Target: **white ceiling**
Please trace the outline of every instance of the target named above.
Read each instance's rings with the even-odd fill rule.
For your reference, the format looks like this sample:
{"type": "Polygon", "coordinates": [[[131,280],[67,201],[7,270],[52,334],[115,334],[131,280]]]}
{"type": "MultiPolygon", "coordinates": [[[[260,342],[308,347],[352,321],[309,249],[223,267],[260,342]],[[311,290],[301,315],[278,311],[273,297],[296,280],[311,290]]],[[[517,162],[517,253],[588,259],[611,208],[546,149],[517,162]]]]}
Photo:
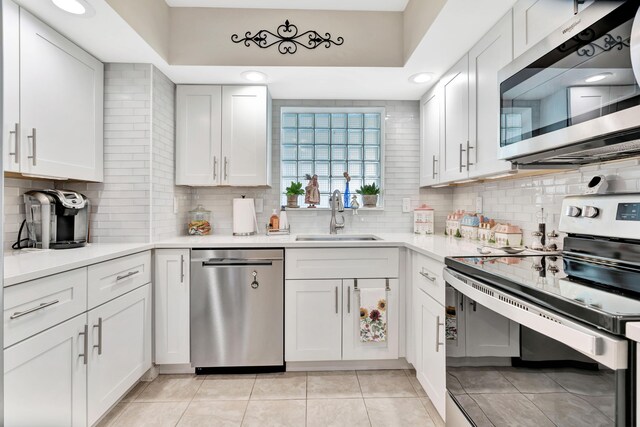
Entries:
{"type": "Polygon", "coordinates": [[[168,5],[172,7],[204,7],[227,8],[290,9],[333,10],[387,11],[403,11],[409,0],[165,0],[168,5]]]}
{"type": "Polygon", "coordinates": [[[151,48],[139,34],[135,31],[103,0],[87,0],[97,12],[89,18],[77,17],[64,12],[53,5],[51,1],[39,0],[15,0],[20,4],[103,62],[123,62],[152,63],[176,83],[247,84],[239,75],[250,68],[267,73],[270,93],[274,99],[351,99],[374,100],[418,100],[434,83],[418,84],[410,83],[407,77],[422,71],[432,72],[437,79],[465,54],[512,6],[515,0],[448,0],[437,18],[404,67],[353,68],[339,67],[250,67],[184,66],[170,65],[151,48]]]}

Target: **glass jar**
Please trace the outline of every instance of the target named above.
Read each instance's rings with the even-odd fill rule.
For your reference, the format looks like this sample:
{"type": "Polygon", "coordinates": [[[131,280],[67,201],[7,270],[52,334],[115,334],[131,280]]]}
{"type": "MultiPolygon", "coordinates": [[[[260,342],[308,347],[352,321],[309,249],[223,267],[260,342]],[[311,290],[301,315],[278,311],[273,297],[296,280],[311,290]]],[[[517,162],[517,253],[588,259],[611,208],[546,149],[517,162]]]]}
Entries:
{"type": "Polygon", "coordinates": [[[196,208],[190,211],[189,212],[188,234],[191,235],[199,235],[199,236],[211,234],[212,230],[211,221],[211,211],[207,210],[202,205],[198,204],[196,208]]]}

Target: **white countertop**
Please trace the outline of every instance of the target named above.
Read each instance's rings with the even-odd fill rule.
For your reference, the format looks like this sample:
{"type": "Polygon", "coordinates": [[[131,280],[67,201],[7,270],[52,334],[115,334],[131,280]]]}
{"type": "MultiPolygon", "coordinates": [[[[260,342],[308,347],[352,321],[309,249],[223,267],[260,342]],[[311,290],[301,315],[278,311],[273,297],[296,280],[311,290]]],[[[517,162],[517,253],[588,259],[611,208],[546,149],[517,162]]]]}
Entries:
{"type": "Polygon", "coordinates": [[[373,234],[382,239],[373,241],[296,241],[297,235],[279,236],[267,236],[263,235],[249,236],[216,235],[208,236],[182,236],[167,240],[144,244],[90,244],[82,248],[59,250],[26,250],[6,252],[4,259],[4,287],[73,269],[142,251],[157,248],[299,248],[308,247],[319,248],[342,247],[404,247],[443,262],[445,257],[454,256],[477,255],[478,243],[441,235],[419,236],[409,233],[400,233],[386,234],[373,234]]]}

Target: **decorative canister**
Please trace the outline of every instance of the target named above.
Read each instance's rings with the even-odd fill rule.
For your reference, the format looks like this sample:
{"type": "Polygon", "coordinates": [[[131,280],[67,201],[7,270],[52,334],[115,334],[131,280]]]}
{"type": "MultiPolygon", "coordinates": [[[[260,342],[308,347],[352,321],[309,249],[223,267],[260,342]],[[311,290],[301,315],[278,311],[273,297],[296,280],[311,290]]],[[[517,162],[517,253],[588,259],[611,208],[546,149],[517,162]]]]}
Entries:
{"type": "Polygon", "coordinates": [[[201,205],[197,205],[197,207],[189,212],[188,235],[207,235],[211,234],[212,230],[211,222],[211,211],[207,210],[201,205]]]}
{"type": "Polygon", "coordinates": [[[424,204],[414,210],[414,234],[434,234],[434,209],[424,204]]]}

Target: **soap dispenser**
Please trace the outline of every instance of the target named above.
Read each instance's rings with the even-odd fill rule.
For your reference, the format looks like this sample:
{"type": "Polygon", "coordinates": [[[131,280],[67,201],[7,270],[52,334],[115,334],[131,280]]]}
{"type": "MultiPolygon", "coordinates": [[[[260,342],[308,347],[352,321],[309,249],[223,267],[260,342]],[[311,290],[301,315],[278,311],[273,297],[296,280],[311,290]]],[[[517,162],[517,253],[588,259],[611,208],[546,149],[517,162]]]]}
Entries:
{"type": "Polygon", "coordinates": [[[279,221],[279,217],[276,209],[273,209],[272,215],[271,215],[269,223],[269,229],[273,230],[277,230],[280,228],[279,221]]]}

